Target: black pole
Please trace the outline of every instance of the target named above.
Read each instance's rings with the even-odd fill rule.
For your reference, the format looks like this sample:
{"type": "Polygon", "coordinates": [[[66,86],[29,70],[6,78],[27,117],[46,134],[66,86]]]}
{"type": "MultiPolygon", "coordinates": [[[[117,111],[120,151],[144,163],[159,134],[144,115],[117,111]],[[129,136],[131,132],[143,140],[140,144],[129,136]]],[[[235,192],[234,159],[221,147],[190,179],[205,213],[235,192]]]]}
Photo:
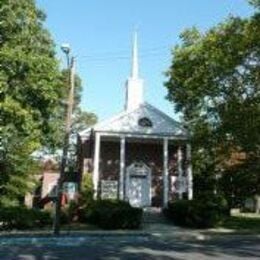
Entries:
{"type": "Polygon", "coordinates": [[[60,215],[61,211],[62,191],[65,174],[65,170],[67,162],[67,158],[69,145],[69,141],[71,130],[71,121],[74,99],[74,89],[75,81],[74,83],[75,67],[75,61],[73,57],[72,57],[70,62],[69,57],[67,53],[68,68],[69,74],[69,85],[70,85],[68,98],[67,109],[65,125],[65,132],[64,139],[63,150],[60,169],[60,174],[57,185],[57,192],[55,202],[55,214],[54,218],[53,231],[54,235],[59,235],[60,233],[60,215]]]}

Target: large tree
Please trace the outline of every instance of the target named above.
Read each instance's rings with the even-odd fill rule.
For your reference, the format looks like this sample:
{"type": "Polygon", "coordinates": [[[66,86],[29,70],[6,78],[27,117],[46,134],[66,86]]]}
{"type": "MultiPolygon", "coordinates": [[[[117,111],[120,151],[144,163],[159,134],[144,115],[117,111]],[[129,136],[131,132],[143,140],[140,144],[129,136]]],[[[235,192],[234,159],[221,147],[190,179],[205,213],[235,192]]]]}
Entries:
{"type": "MultiPolygon", "coordinates": [[[[55,45],[49,33],[44,26],[45,14],[37,8],[34,0],[0,0],[0,7],[0,110],[0,203],[17,203],[31,187],[34,179],[33,173],[37,173],[37,164],[31,155],[35,151],[40,150],[44,147],[54,151],[62,148],[64,131],[63,130],[69,84],[68,83],[68,70],[60,70],[58,61],[55,56],[55,45]]],[[[95,114],[82,111],[79,107],[81,91],[81,79],[76,74],[75,81],[75,98],[73,131],[81,130],[83,123],[87,126],[97,121],[95,114]]]]}
{"type": "Polygon", "coordinates": [[[54,44],[48,32],[43,25],[45,14],[36,7],[34,0],[2,0],[0,3],[0,15],[1,19],[0,28],[0,103],[1,132],[0,191],[1,202],[11,201],[16,203],[18,198],[25,193],[30,183],[29,180],[33,170],[32,166],[34,163],[30,156],[31,153],[49,141],[56,128],[56,119],[60,117],[60,101],[62,97],[61,80],[61,75],[55,55],[54,44]]]}
{"type": "Polygon", "coordinates": [[[176,111],[183,113],[183,118],[192,133],[194,166],[195,180],[195,186],[197,193],[202,190],[213,190],[215,175],[225,173],[225,183],[228,187],[227,192],[233,187],[232,196],[252,195],[260,192],[259,166],[260,162],[260,83],[260,17],[258,0],[251,0],[257,11],[249,18],[229,17],[223,22],[203,33],[195,28],[184,31],[181,35],[181,44],[175,47],[172,53],[173,57],[171,66],[167,74],[168,79],[165,85],[168,91],[168,99],[174,103],[176,111]],[[240,180],[247,179],[247,182],[240,180]]]}

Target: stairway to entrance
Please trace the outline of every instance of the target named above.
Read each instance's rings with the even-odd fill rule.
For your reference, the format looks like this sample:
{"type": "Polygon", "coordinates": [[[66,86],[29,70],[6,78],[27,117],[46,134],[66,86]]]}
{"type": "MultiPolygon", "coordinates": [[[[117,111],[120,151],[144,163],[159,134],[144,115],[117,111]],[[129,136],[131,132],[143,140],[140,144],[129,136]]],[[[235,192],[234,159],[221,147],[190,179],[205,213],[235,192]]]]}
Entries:
{"type": "Polygon", "coordinates": [[[162,233],[164,237],[171,236],[177,232],[180,232],[180,228],[175,226],[175,225],[164,216],[161,208],[152,207],[148,207],[143,209],[143,218],[142,229],[145,231],[150,233],[154,235],[158,235],[158,233],[161,237],[162,233]]]}
{"type": "Polygon", "coordinates": [[[149,224],[155,224],[164,223],[168,223],[168,221],[163,214],[161,208],[153,207],[146,207],[148,208],[144,208],[143,215],[143,223],[144,225],[149,224]]]}

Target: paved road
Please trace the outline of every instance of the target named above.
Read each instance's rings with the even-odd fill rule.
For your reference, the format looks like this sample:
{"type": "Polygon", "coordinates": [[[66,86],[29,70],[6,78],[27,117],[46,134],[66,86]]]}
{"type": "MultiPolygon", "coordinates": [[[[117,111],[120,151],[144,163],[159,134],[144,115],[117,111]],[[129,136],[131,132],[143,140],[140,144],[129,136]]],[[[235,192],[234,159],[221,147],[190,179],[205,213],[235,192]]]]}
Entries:
{"type": "Polygon", "coordinates": [[[226,236],[217,239],[204,241],[196,240],[187,240],[183,241],[174,239],[168,240],[159,237],[149,236],[108,236],[104,237],[78,237],[54,239],[50,238],[32,239],[6,239],[1,241],[0,246],[0,259],[24,259],[28,260],[41,259],[123,259],[178,259],[201,259],[260,259],[260,239],[255,237],[245,236],[233,238],[226,236]]]}

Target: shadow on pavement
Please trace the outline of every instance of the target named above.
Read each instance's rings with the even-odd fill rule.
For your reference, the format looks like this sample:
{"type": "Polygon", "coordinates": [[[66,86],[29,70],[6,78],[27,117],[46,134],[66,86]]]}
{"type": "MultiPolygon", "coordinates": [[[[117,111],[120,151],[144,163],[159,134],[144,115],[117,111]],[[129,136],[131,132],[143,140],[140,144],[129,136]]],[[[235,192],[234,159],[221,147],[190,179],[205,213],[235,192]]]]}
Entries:
{"type": "Polygon", "coordinates": [[[241,259],[260,259],[260,240],[255,238],[224,239],[205,241],[167,241],[153,237],[109,237],[105,238],[92,238],[86,241],[82,241],[74,244],[72,240],[68,244],[63,237],[59,243],[49,244],[37,242],[38,243],[25,243],[21,245],[17,244],[2,245],[0,249],[0,259],[26,259],[30,260],[43,259],[126,259],[177,259],[241,259]]]}

